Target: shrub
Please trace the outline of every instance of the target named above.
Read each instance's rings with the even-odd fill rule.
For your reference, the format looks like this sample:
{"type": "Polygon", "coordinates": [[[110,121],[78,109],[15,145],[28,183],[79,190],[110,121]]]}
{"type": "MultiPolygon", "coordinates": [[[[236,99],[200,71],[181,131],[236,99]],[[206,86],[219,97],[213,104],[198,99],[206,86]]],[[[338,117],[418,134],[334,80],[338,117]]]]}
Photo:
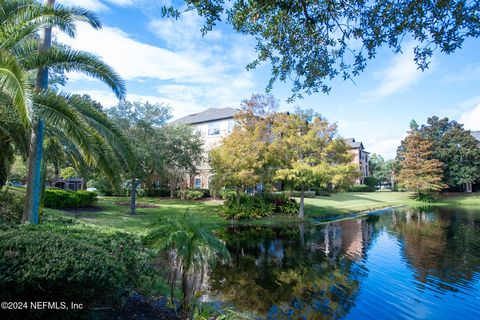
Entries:
{"type": "Polygon", "coordinates": [[[375,189],[379,183],[378,179],[377,179],[373,177],[365,177],[364,180],[364,184],[373,189],[375,189]]]}
{"type": "Polygon", "coordinates": [[[256,195],[252,196],[246,195],[241,195],[240,200],[240,204],[237,203],[236,197],[226,200],[221,209],[222,214],[226,217],[230,219],[261,218],[276,213],[291,215],[295,215],[298,214],[299,208],[299,204],[293,199],[291,199],[286,195],[282,193],[270,193],[264,196],[256,195]]]}
{"type": "Polygon", "coordinates": [[[182,198],[180,199],[195,200],[201,199],[205,197],[205,190],[209,191],[207,190],[209,189],[185,189],[187,190],[182,190],[178,192],[177,193],[177,197],[182,198]]]}
{"type": "Polygon", "coordinates": [[[16,192],[10,190],[6,192],[0,190],[0,221],[8,223],[19,223],[22,217],[23,209],[24,197],[16,192]]]}
{"type": "Polygon", "coordinates": [[[117,301],[130,289],[135,287],[142,277],[142,273],[147,266],[149,253],[143,246],[140,240],[132,235],[121,233],[107,233],[94,228],[76,225],[72,226],[61,226],[48,224],[38,226],[25,226],[13,228],[0,234],[0,297],[2,301],[38,301],[39,297],[44,301],[67,301],[80,302],[85,306],[117,301]]]}
{"type": "Polygon", "coordinates": [[[185,193],[185,199],[190,200],[198,200],[203,198],[204,196],[204,192],[195,190],[186,190],[185,193]]]}
{"type": "Polygon", "coordinates": [[[349,187],[348,191],[351,192],[374,192],[375,190],[375,189],[366,185],[362,184],[358,185],[353,185],[349,187]]]}
{"type": "MultiPolygon", "coordinates": [[[[307,198],[314,198],[316,194],[315,191],[304,191],[304,197],[307,198]]],[[[293,197],[299,197],[301,196],[301,192],[299,191],[290,191],[290,196],[293,197]]]]}
{"type": "Polygon", "coordinates": [[[66,190],[50,188],[46,189],[43,198],[43,203],[44,207],[56,209],[84,207],[94,204],[97,200],[97,196],[95,192],[80,190],[75,192],[66,190]]]}
{"type": "Polygon", "coordinates": [[[169,197],[170,195],[170,189],[168,188],[147,188],[149,189],[145,189],[145,196],[148,197],[169,197]]]}
{"type": "Polygon", "coordinates": [[[222,189],[219,194],[221,199],[226,200],[231,200],[236,198],[236,190],[228,189],[222,189]]]}
{"type": "Polygon", "coordinates": [[[98,193],[101,195],[106,196],[110,196],[117,195],[118,191],[114,190],[110,181],[103,177],[98,177],[98,178],[88,181],[88,186],[91,187],[96,188],[98,193]]]}
{"type": "Polygon", "coordinates": [[[229,199],[225,201],[221,208],[221,212],[224,217],[231,219],[261,218],[269,215],[273,213],[275,207],[273,203],[266,198],[265,197],[257,196],[241,195],[240,199],[240,203],[238,205],[236,198],[229,199]]]}
{"type": "Polygon", "coordinates": [[[295,201],[297,200],[289,198],[286,194],[279,192],[281,193],[271,193],[267,195],[267,199],[273,203],[274,207],[274,212],[284,214],[290,215],[294,215],[298,214],[299,210],[299,204],[295,201]]]}

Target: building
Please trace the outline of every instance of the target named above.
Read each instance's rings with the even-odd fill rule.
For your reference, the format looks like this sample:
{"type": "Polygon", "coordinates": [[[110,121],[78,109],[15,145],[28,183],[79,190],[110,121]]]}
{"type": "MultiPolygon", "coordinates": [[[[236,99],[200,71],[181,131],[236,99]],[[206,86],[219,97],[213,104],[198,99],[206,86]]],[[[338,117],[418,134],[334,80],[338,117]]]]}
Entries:
{"type": "Polygon", "coordinates": [[[366,152],[364,148],[363,143],[359,141],[357,141],[353,138],[344,139],[345,142],[350,148],[349,152],[354,155],[352,162],[358,166],[358,170],[360,171],[361,175],[355,182],[357,184],[363,184],[365,178],[369,176],[369,168],[368,164],[369,158],[369,152],[366,152]]]}
{"type": "Polygon", "coordinates": [[[229,135],[232,131],[234,126],[234,115],[240,111],[237,109],[228,107],[226,108],[211,108],[201,112],[185,116],[172,122],[172,124],[185,124],[194,126],[196,131],[200,134],[204,147],[204,152],[205,154],[203,163],[199,166],[197,174],[191,179],[189,187],[209,189],[209,181],[212,175],[210,167],[208,163],[208,152],[220,144],[222,138],[229,135]]]}
{"type": "Polygon", "coordinates": [[[59,188],[61,189],[74,191],[81,190],[84,188],[84,182],[83,178],[72,178],[64,179],[60,178],[56,178],[49,182],[49,186],[59,188]]]}

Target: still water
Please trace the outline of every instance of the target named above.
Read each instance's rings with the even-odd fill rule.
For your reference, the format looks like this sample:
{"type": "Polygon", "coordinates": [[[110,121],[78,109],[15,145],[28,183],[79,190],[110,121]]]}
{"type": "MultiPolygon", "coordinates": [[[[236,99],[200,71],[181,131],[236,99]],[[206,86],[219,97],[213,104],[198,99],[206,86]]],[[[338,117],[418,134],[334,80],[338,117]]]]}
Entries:
{"type": "Polygon", "coordinates": [[[380,211],[365,218],[348,220],[313,226],[302,225],[285,228],[257,227],[239,227],[223,229],[220,235],[226,242],[233,261],[228,265],[219,265],[209,272],[207,298],[211,301],[221,301],[222,305],[233,306],[237,309],[255,314],[260,319],[473,319],[480,319],[480,209],[439,208],[422,210],[403,208],[380,211]]]}

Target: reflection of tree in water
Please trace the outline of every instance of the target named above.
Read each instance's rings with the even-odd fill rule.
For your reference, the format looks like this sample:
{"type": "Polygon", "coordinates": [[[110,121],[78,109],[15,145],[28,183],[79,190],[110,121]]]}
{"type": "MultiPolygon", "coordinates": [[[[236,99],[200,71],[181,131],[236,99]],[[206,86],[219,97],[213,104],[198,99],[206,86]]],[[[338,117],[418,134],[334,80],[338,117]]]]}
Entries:
{"type": "Polygon", "coordinates": [[[465,285],[474,280],[474,272],[478,272],[478,267],[480,263],[480,230],[478,226],[479,218],[478,214],[464,210],[443,208],[421,210],[407,209],[394,212],[392,223],[386,223],[388,229],[395,233],[402,240],[403,252],[410,265],[415,269],[415,278],[420,282],[433,284],[442,290],[458,291],[457,285],[465,285]]]}
{"type": "Polygon", "coordinates": [[[222,300],[234,304],[238,309],[254,311],[273,319],[297,319],[303,316],[309,319],[337,318],[347,314],[354,302],[362,279],[367,273],[358,262],[365,253],[372,236],[373,227],[363,220],[356,220],[352,222],[345,222],[330,224],[326,227],[307,228],[303,226],[288,228],[267,228],[263,227],[231,228],[222,235],[231,254],[232,264],[225,266],[217,266],[211,274],[210,289],[213,294],[219,294],[222,300]]]}

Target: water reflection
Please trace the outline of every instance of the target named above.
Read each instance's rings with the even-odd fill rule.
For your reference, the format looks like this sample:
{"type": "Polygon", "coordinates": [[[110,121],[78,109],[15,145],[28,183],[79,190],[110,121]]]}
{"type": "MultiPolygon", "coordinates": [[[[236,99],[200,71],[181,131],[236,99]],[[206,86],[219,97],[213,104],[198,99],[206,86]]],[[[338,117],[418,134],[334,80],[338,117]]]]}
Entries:
{"type": "Polygon", "coordinates": [[[462,211],[458,209],[442,209],[428,210],[398,209],[365,218],[335,222],[320,226],[308,227],[303,225],[287,228],[255,227],[236,227],[223,230],[221,236],[226,242],[232,256],[232,264],[220,265],[211,270],[208,282],[208,300],[219,301],[245,311],[253,312],[261,318],[279,319],[384,318],[480,318],[480,211],[462,211]]]}

